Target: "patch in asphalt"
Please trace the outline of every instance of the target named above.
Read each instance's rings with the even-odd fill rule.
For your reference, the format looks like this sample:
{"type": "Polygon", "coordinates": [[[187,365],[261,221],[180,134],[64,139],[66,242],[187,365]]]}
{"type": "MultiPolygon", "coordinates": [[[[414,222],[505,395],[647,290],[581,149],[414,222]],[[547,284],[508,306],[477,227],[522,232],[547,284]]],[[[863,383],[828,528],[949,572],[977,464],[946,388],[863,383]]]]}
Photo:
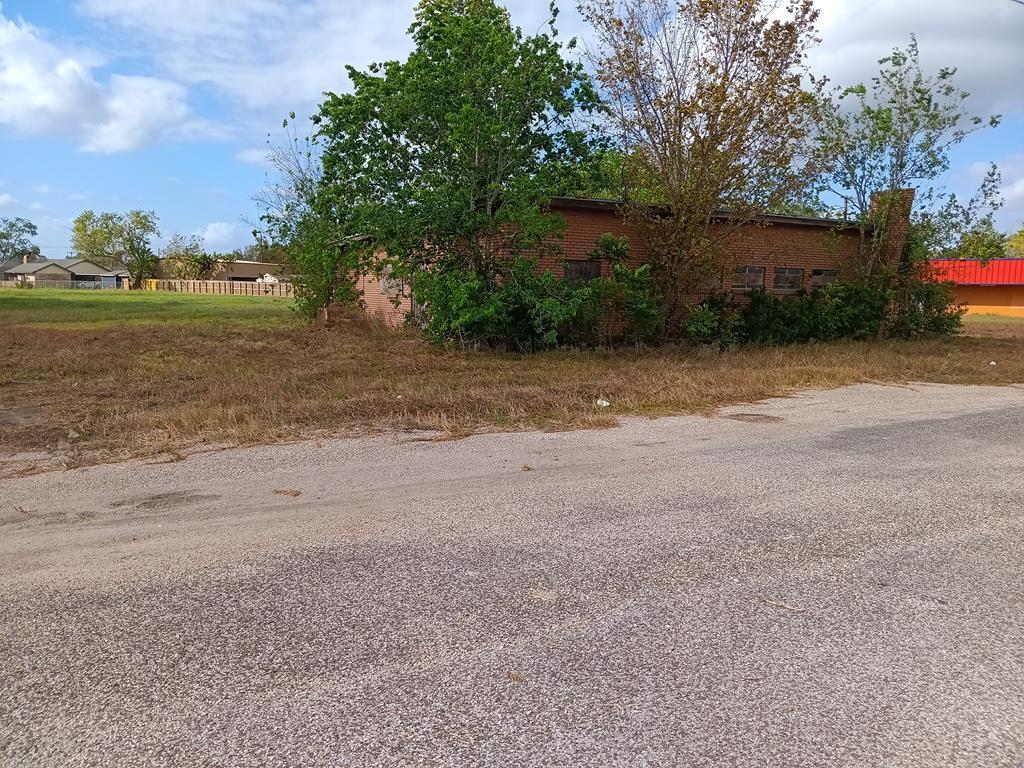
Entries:
{"type": "Polygon", "coordinates": [[[115,509],[130,506],[143,510],[154,511],[163,511],[208,501],[214,501],[220,499],[220,495],[185,492],[169,492],[133,498],[111,503],[110,507],[115,509]]]}
{"type": "Polygon", "coordinates": [[[785,418],[763,414],[745,413],[739,414],[726,414],[724,418],[745,423],[759,424],[763,424],[783,422],[785,418]]]}

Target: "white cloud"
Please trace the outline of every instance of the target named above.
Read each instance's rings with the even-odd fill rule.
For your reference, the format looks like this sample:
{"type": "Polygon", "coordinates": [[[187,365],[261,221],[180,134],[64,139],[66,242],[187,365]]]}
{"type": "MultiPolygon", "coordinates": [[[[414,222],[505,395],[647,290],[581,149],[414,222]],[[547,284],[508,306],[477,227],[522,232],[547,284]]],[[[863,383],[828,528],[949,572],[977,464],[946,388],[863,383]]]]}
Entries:
{"type": "Polygon", "coordinates": [[[0,208],[10,206],[15,204],[18,202],[13,196],[8,193],[0,193],[0,208]]]}
{"type": "Polygon", "coordinates": [[[245,164],[261,166],[270,166],[268,148],[247,148],[235,153],[235,159],[239,162],[245,164]]]}
{"type": "Polygon", "coordinates": [[[186,89],[179,84],[158,78],[114,75],[106,83],[95,79],[94,70],[105,62],[92,51],[64,49],[47,39],[43,32],[25,22],[6,19],[0,6],[0,124],[20,134],[68,136],[79,142],[82,149],[89,152],[110,153],[130,151],[162,139],[184,139],[217,134],[216,127],[191,117],[188,105],[186,89]]]}
{"type": "Polygon", "coordinates": [[[394,55],[405,48],[404,31],[412,17],[412,2],[339,3],[334,0],[233,0],[229,2],[196,3],[192,0],[79,0],[77,8],[86,15],[126,30],[145,44],[149,52],[172,77],[186,83],[211,85],[246,109],[282,112],[292,107],[303,110],[317,101],[324,90],[343,87],[345,63],[365,63],[382,56],[394,55]]]}
{"type": "MultiPolygon", "coordinates": [[[[372,0],[360,3],[334,0],[238,0],[198,3],[193,0],[78,0],[76,7],[82,14],[130,32],[132,40],[141,40],[148,53],[170,77],[185,83],[211,85],[248,112],[279,119],[292,108],[302,115],[315,108],[325,91],[342,91],[348,87],[345,65],[363,67],[372,62],[402,57],[411,47],[406,32],[413,19],[415,0],[372,0]]],[[[547,2],[536,0],[514,0],[508,3],[516,22],[531,34],[548,18],[547,2]]],[[[563,1],[567,28],[580,25],[577,13],[567,8],[573,3],[563,1]]]]}
{"type": "Polygon", "coordinates": [[[42,203],[38,202],[34,202],[29,205],[29,209],[33,211],[41,211],[46,209],[46,206],[42,203]]]}
{"type": "MultiPolygon", "coordinates": [[[[415,0],[376,0],[360,3],[331,0],[232,0],[228,2],[197,2],[193,0],[76,0],[77,11],[125,33],[126,45],[140,46],[166,76],[183,83],[210,86],[233,101],[254,123],[280,117],[292,108],[305,115],[314,109],[324,91],[348,88],[344,65],[364,66],[370,62],[400,57],[410,48],[406,30],[413,17],[415,0]]],[[[1008,0],[980,0],[967,6],[960,0],[821,0],[823,45],[813,55],[814,67],[843,85],[862,81],[873,75],[877,61],[896,45],[904,45],[913,31],[918,34],[926,67],[960,66],[960,82],[976,95],[975,104],[979,111],[1009,111],[1024,108],[1024,56],[1020,56],[1020,42],[1024,37],[1024,9],[1008,0]]],[[[514,19],[528,34],[538,30],[548,18],[547,3],[540,0],[506,0],[514,19]]],[[[563,0],[558,25],[564,40],[575,33],[585,38],[587,30],[570,0],[563,0]]]]}
{"type": "Polygon", "coordinates": [[[999,113],[1024,109],[1024,58],[1021,54],[1021,42],[1024,38],[1024,8],[1007,0],[980,0],[967,4],[960,0],[832,0],[818,3],[822,9],[821,28],[823,43],[812,55],[812,65],[843,86],[867,81],[878,70],[877,61],[897,46],[906,46],[912,33],[917,35],[925,71],[936,71],[942,67],[958,67],[957,83],[972,94],[972,105],[978,112],[999,113]]]}
{"type": "MultiPolygon", "coordinates": [[[[196,120],[188,108],[186,87],[208,88],[234,106],[233,123],[253,141],[289,110],[310,115],[326,90],[341,91],[349,87],[344,67],[404,56],[410,44],[406,34],[417,0],[205,0],[74,0],[75,10],[102,25],[111,50],[143,62],[156,77],[114,77],[98,80],[99,67],[109,63],[95,53],[53,44],[42,32],[24,22],[7,21],[0,13],[0,125],[31,133],[67,133],[70,125],[83,148],[96,152],[121,151],[156,141],[223,135],[223,128],[196,120]]],[[[926,69],[959,66],[958,82],[975,95],[971,106],[980,113],[1024,111],[1024,56],[1019,52],[1024,35],[1024,9],[1009,0],[898,0],[820,0],[822,44],[813,54],[812,66],[841,85],[868,80],[876,70],[878,59],[917,33],[926,69]]],[[[547,3],[540,0],[506,0],[514,20],[529,34],[539,29],[547,18],[547,3]]],[[[558,26],[564,37],[587,32],[570,0],[562,0],[558,26]]],[[[264,164],[264,150],[246,147],[234,155],[237,162],[264,164]]],[[[1016,198],[1018,179],[1007,170],[1007,198],[1016,198]]]]}
{"type": "Polygon", "coordinates": [[[239,226],[235,224],[224,222],[212,222],[195,234],[200,236],[208,247],[215,248],[223,248],[236,245],[241,238],[241,231],[239,226]]]}
{"type": "Polygon", "coordinates": [[[214,124],[190,118],[186,88],[178,83],[147,77],[134,77],[116,75],[111,78],[106,101],[107,113],[103,121],[88,128],[82,147],[84,151],[107,154],[129,151],[163,139],[224,138],[225,132],[214,124]]]}

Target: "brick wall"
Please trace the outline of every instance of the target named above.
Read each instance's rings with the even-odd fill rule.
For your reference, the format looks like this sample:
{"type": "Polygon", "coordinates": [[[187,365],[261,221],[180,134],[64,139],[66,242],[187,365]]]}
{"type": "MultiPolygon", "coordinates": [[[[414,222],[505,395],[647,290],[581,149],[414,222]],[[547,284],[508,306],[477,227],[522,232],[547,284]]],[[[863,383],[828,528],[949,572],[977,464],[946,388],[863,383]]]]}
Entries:
{"type": "MultiPolygon", "coordinates": [[[[804,220],[786,221],[782,216],[762,225],[747,226],[730,239],[726,249],[726,273],[723,278],[725,288],[731,287],[733,268],[753,265],[764,268],[764,288],[773,290],[775,269],[804,269],[803,287],[809,290],[813,269],[839,270],[843,279],[853,278],[860,239],[855,229],[837,230],[833,225],[811,224],[804,220]]],[[[647,253],[642,241],[615,208],[577,208],[570,204],[554,204],[552,209],[565,219],[566,226],[562,244],[562,255],[542,257],[540,267],[560,276],[564,274],[564,260],[587,259],[601,235],[608,233],[629,239],[631,249],[631,264],[636,267],[645,261],[647,253]]],[[[609,272],[606,264],[603,272],[609,272]]]]}
{"type": "Polygon", "coordinates": [[[412,303],[402,282],[385,276],[381,277],[367,274],[360,277],[357,283],[358,289],[362,294],[366,312],[371,316],[380,319],[390,326],[395,327],[401,326],[412,309],[412,303]]]}
{"type": "MultiPolygon", "coordinates": [[[[763,268],[763,287],[770,292],[785,294],[795,293],[793,289],[775,290],[776,270],[803,270],[800,287],[811,291],[813,270],[837,270],[843,280],[854,279],[860,244],[859,230],[833,221],[795,217],[771,216],[762,223],[746,226],[731,237],[726,247],[726,264],[722,278],[722,287],[732,289],[734,269],[746,266],[763,268]]],[[[616,205],[599,201],[560,199],[552,201],[551,209],[565,220],[565,227],[559,253],[553,254],[547,248],[539,259],[539,268],[563,277],[565,260],[587,260],[600,237],[607,233],[626,238],[631,246],[631,266],[638,266],[646,260],[647,252],[643,242],[634,229],[625,221],[616,205]]],[[[408,296],[402,296],[400,306],[396,308],[390,297],[405,286],[397,287],[375,277],[364,276],[359,283],[368,312],[378,315],[392,325],[401,325],[413,306],[408,296]]],[[[905,245],[913,192],[902,193],[901,203],[889,226],[893,235],[883,252],[886,259],[897,262],[905,245]]],[[[605,263],[601,273],[608,275],[611,268],[605,263]]]]}
{"type": "Polygon", "coordinates": [[[895,192],[891,201],[888,194],[876,194],[871,199],[871,215],[877,220],[882,220],[886,225],[887,236],[880,248],[880,257],[883,264],[898,265],[901,259],[909,237],[911,213],[916,195],[915,190],[902,190],[895,192]]]}

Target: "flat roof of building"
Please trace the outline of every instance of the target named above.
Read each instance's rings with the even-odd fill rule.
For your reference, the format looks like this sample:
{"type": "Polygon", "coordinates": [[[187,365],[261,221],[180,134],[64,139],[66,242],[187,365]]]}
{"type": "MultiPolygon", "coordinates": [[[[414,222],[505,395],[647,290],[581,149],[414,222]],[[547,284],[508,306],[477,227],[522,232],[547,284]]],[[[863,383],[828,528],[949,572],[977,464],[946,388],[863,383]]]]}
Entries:
{"type": "MultiPolygon", "coordinates": [[[[765,214],[758,217],[759,220],[779,224],[786,224],[800,226],[808,226],[834,229],[838,228],[845,229],[856,228],[856,224],[847,220],[830,218],[777,214],[765,214]]],[[[611,212],[618,212],[628,202],[620,200],[594,198],[552,197],[549,205],[553,209],[586,210],[597,210],[611,212]]],[[[730,219],[734,215],[726,210],[719,210],[714,213],[717,219],[730,219]]]]}

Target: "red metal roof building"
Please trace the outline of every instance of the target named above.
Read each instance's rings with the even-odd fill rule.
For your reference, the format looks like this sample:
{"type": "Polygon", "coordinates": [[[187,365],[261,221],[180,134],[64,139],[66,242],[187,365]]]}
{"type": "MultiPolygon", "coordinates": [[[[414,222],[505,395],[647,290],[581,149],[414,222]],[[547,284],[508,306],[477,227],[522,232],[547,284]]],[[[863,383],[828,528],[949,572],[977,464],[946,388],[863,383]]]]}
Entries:
{"type": "Polygon", "coordinates": [[[952,282],[957,285],[957,301],[967,305],[970,314],[993,314],[1024,317],[1024,259],[995,259],[984,262],[972,260],[934,260],[932,265],[936,279],[952,282]]]}
{"type": "Polygon", "coordinates": [[[972,260],[933,260],[932,265],[938,279],[957,283],[959,285],[1012,286],[1024,286],[1024,259],[994,259],[987,262],[972,260]]]}

